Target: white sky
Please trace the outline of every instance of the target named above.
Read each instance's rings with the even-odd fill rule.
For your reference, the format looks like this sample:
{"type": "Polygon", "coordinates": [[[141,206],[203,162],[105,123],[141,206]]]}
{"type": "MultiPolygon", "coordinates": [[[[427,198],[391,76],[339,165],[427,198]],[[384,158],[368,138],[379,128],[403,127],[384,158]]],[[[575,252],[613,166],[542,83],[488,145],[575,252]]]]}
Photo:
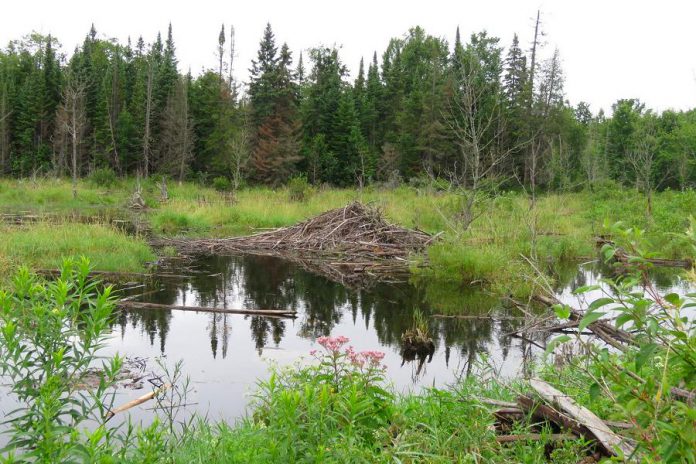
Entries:
{"type": "Polygon", "coordinates": [[[341,57],[355,75],[361,55],[368,61],[375,49],[380,57],[391,37],[402,36],[411,26],[420,25],[430,34],[447,38],[451,45],[458,24],[465,41],[471,32],[486,29],[507,47],[516,31],[525,47],[532,40],[534,14],[541,7],[547,44],[543,53],[547,57],[556,45],[560,50],[565,72],[567,98],[574,104],[581,100],[590,102],[594,113],[601,107],[607,109],[619,98],[638,97],[650,107],[658,109],[689,109],[696,105],[696,0],[548,0],[543,2],[528,0],[426,0],[358,0],[338,2],[327,0],[212,1],[110,0],[25,0],[17,2],[4,0],[0,17],[0,44],[4,47],[8,42],[34,30],[55,35],[69,52],[82,41],[93,21],[101,37],[115,37],[123,41],[130,35],[134,42],[140,34],[150,43],[159,29],[165,37],[168,23],[172,23],[181,72],[191,68],[195,75],[204,67],[216,67],[215,50],[221,23],[235,25],[237,39],[236,76],[246,81],[251,59],[255,56],[265,23],[270,21],[279,44],[286,40],[297,60],[300,51],[321,44],[342,46],[341,57]]]}

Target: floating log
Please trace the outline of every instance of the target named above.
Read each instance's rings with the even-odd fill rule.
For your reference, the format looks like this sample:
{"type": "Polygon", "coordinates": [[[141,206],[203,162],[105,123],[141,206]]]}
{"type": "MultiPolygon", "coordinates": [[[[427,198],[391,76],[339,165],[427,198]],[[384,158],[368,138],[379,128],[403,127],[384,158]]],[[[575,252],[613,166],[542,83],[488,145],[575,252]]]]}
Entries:
{"type": "Polygon", "coordinates": [[[210,307],[183,306],[134,301],[120,301],[116,303],[117,307],[127,310],[149,309],[164,310],[174,310],[198,312],[237,314],[254,315],[272,317],[287,317],[291,318],[296,317],[297,312],[288,310],[275,310],[263,309],[259,310],[241,309],[230,309],[210,307]]]}
{"type": "Polygon", "coordinates": [[[605,451],[611,455],[617,456],[621,454],[627,458],[631,457],[635,452],[635,448],[626,441],[626,439],[616,434],[598,417],[588,409],[578,404],[570,397],[542,380],[536,379],[530,379],[530,385],[541,398],[560,409],[562,412],[586,429],[591,435],[602,447],[605,451]]]}
{"type": "MultiPolygon", "coordinates": [[[[107,279],[118,280],[137,278],[137,279],[148,278],[154,276],[154,274],[142,273],[107,271],[98,271],[94,270],[89,272],[89,277],[98,277],[107,279]]],[[[37,275],[52,276],[58,276],[61,274],[61,270],[57,269],[39,269],[34,271],[37,275]]]]}
{"type": "Polygon", "coordinates": [[[475,320],[497,320],[501,321],[512,320],[523,320],[527,318],[520,316],[489,315],[454,315],[438,314],[434,314],[429,317],[441,319],[452,319],[475,320]]]}
{"type": "MultiPolygon", "coordinates": [[[[694,265],[694,261],[690,259],[675,259],[653,258],[642,258],[642,260],[658,267],[675,267],[687,269],[691,269],[694,265]]],[[[614,242],[606,237],[596,237],[595,240],[597,246],[610,245],[615,247],[615,253],[613,259],[626,265],[632,257],[623,249],[619,247],[616,247],[614,242]]]]}

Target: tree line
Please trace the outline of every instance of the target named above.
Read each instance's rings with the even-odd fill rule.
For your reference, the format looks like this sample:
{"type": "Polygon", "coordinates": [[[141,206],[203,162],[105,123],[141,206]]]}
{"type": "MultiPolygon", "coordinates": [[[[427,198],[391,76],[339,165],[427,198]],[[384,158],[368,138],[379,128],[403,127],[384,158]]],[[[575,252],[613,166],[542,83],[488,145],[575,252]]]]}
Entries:
{"type": "Polygon", "coordinates": [[[297,60],[287,45],[278,42],[269,23],[264,31],[246,83],[234,80],[235,29],[222,27],[217,40],[218,69],[209,69],[196,76],[180,72],[172,29],[147,45],[141,36],[134,44],[98,37],[94,25],[69,58],[61,53],[57,38],[33,33],[0,49],[0,174],[22,176],[48,173],[78,177],[106,167],[121,175],[164,175],[179,179],[227,177],[236,188],[245,183],[279,185],[296,176],[305,176],[310,183],[357,187],[373,182],[441,180],[474,193],[503,186],[536,189],[574,189],[611,181],[644,189],[693,187],[696,181],[696,110],[653,112],[637,99],[617,100],[610,117],[601,110],[593,114],[586,102],[572,106],[564,96],[564,76],[559,50],[543,51],[541,22],[537,16],[532,43],[524,47],[516,34],[507,48],[485,31],[474,33],[465,42],[457,29],[453,45],[414,26],[402,37],[391,39],[384,52],[361,62],[355,78],[351,80],[338,48],[321,46],[299,53],[297,60]]]}

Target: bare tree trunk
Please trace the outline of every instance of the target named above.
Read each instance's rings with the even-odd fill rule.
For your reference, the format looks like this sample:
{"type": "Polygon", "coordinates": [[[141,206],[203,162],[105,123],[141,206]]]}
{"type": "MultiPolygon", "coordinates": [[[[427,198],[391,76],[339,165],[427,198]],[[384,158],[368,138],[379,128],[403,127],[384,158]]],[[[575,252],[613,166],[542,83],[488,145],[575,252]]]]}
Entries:
{"type": "MultiPolygon", "coordinates": [[[[528,121],[531,119],[534,100],[534,81],[536,69],[536,60],[538,48],[540,47],[540,35],[544,35],[541,30],[540,9],[537,13],[534,30],[534,37],[531,49],[531,62],[529,70],[528,97],[527,106],[527,115],[528,121]]],[[[533,155],[530,153],[526,158],[525,156],[524,183],[526,184],[530,182],[530,168],[531,160],[529,155],[533,155]]],[[[534,149],[533,148],[530,144],[530,149],[534,149]]],[[[529,127],[530,131],[533,128],[529,127]]]]}
{"type": "Polygon", "coordinates": [[[116,126],[120,110],[119,106],[118,83],[118,74],[117,69],[114,65],[114,69],[112,75],[112,82],[111,97],[107,105],[109,127],[113,150],[113,165],[116,171],[121,175],[121,170],[116,139],[116,126]]]}
{"type": "Polygon", "coordinates": [[[63,107],[61,111],[63,115],[63,126],[66,133],[70,136],[72,148],[71,161],[71,166],[72,188],[73,198],[77,198],[77,181],[79,174],[78,170],[79,168],[78,162],[79,152],[83,130],[85,125],[84,97],[85,91],[85,85],[73,76],[69,76],[63,95],[63,107]]]}
{"type": "Polygon", "coordinates": [[[76,99],[73,99],[71,103],[71,124],[73,128],[71,132],[72,140],[72,188],[73,198],[76,199],[77,197],[77,159],[78,143],[77,118],[76,116],[77,112],[77,104],[76,99]]]}
{"type": "Polygon", "coordinates": [[[233,67],[236,41],[235,36],[235,28],[231,24],[230,29],[230,47],[229,68],[228,72],[229,76],[229,91],[234,94],[235,90],[233,72],[233,67]]]}
{"type": "Polygon", "coordinates": [[[4,174],[7,168],[9,157],[9,117],[11,113],[8,107],[7,95],[7,91],[5,87],[1,89],[0,100],[0,175],[4,174]]]}
{"type": "Polygon", "coordinates": [[[148,70],[146,96],[146,104],[145,123],[143,143],[143,174],[146,179],[149,176],[150,152],[150,122],[152,98],[153,76],[152,64],[148,61],[148,70]]]}

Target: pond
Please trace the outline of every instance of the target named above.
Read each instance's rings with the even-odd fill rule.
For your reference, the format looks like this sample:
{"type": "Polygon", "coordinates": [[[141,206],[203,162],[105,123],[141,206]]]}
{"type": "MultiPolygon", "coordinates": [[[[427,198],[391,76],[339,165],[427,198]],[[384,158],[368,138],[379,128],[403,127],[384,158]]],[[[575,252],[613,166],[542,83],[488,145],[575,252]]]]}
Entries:
{"type": "MultiPolygon", "coordinates": [[[[133,299],[160,304],[240,309],[291,309],[297,311],[296,319],[282,319],[257,316],[154,309],[119,311],[105,352],[106,356],[117,353],[137,361],[143,370],[143,389],[119,389],[115,404],[123,404],[152,390],[146,379],[162,372],[158,360],[171,368],[180,360],[192,388],[186,399],[185,415],[197,413],[214,420],[233,420],[244,415],[258,380],[267,378],[272,365],[288,366],[298,362],[309,362],[311,350],[319,348],[316,339],[322,335],[347,336],[356,350],[379,350],[385,352],[386,375],[397,391],[406,392],[432,386],[443,387],[471,373],[512,377],[518,375],[539,350],[525,340],[507,336],[525,323],[520,315],[479,288],[405,283],[378,283],[363,289],[352,289],[307,271],[295,264],[275,257],[242,255],[198,257],[177,275],[175,270],[128,292],[133,299]],[[435,349],[431,356],[402,357],[401,336],[413,323],[414,313],[417,309],[428,318],[435,349]],[[438,314],[455,312],[466,315],[468,319],[442,318],[438,314]]],[[[609,271],[593,263],[554,268],[559,284],[555,290],[560,300],[579,306],[572,289],[596,282],[609,271]]],[[[655,284],[663,291],[687,292],[691,288],[673,271],[665,270],[653,275],[655,284]]],[[[134,420],[151,419],[153,403],[149,402],[130,410],[134,420]]],[[[0,412],[13,410],[12,398],[0,394],[0,412]]]]}
{"type": "MultiPolygon", "coordinates": [[[[518,375],[532,356],[533,345],[508,335],[525,322],[518,315],[478,288],[441,287],[404,283],[378,283],[367,289],[351,289],[309,272],[292,263],[275,257],[243,255],[200,257],[193,264],[196,272],[186,277],[163,278],[138,291],[145,293],[139,300],[163,304],[241,309],[292,309],[297,311],[297,319],[283,319],[231,314],[196,313],[171,310],[137,310],[121,312],[108,348],[109,352],[146,359],[150,368],[159,356],[170,366],[180,359],[194,389],[187,399],[191,412],[203,413],[214,419],[232,419],[243,415],[258,380],[267,378],[271,364],[287,365],[308,360],[310,350],[319,348],[316,339],[323,335],[346,335],[356,350],[376,349],[385,352],[386,375],[398,391],[411,391],[430,386],[445,386],[472,372],[493,374],[508,377],[518,375]],[[431,356],[402,357],[401,334],[412,325],[416,309],[429,317],[436,350],[431,356]],[[453,308],[473,319],[461,319],[430,317],[453,308]]],[[[594,283],[608,270],[589,263],[556,269],[559,284],[556,294],[564,301],[577,305],[572,289],[594,283]]],[[[685,292],[687,287],[674,271],[663,271],[654,275],[656,285],[663,290],[685,292]]],[[[140,391],[122,392],[124,402],[144,393],[140,391]]]]}

